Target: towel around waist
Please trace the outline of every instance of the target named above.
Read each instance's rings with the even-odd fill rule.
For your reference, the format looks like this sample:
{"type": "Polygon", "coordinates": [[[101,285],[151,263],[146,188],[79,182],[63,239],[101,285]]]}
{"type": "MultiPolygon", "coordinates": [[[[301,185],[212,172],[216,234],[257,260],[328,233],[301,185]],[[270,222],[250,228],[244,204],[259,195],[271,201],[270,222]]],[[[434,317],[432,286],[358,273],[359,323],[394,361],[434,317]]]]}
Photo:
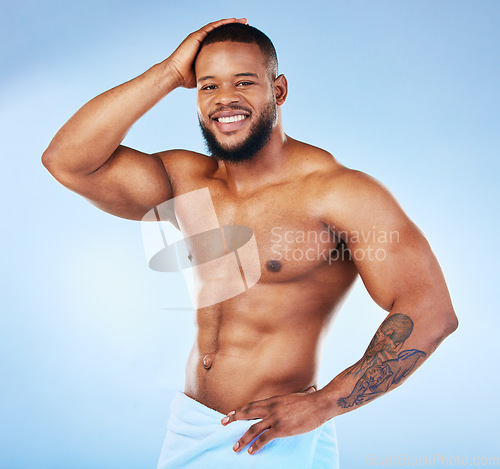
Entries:
{"type": "Polygon", "coordinates": [[[247,453],[248,447],[236,454],[232,449],[233,444],[258,420],[236,421],[224,427],[221,423],[224,414],[208,407],[178,391],[171,404],[171,414],[168,422],[166,435],[157,469],[218,469],[227,467],[233,469],[257,468],[262,469],[294,468],[301,469],[338,469],[338,455],[335,428],[332,420],[310,432],[295,436],[274,439],[257,453],[252,455],[247,453]]]}

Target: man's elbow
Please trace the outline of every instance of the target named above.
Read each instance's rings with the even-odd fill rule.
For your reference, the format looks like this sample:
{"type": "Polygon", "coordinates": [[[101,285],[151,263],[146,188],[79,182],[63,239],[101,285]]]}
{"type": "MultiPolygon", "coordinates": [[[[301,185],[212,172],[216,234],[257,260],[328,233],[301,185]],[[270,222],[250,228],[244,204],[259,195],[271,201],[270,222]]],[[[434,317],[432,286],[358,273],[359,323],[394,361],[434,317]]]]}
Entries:
{"type": "Polygon", "coordinates": [[[433,333],[438,343],[442,341],[451,334],[457,329],[459,324],[458,319],[453,309],[451,309],[439,315],[439,319],[434,322],[433,333]]]}
{"type": "Polygon", "coordinates": [[[68,164],[68,159],[63,150],[52,142],[42,155],[41,160],[42,164],[53,177],[66,187],[72,189],[72,183],[74,179],[75,173],[68,164]]]}
{"type": "Polygon", "coordinates": [[[57,151],[55,151],[52,144],[43,152],[41,159],[41,161],[44,167],[53,175],[56,170],[57,172],[55,163],[57,162],[57,151]]]}

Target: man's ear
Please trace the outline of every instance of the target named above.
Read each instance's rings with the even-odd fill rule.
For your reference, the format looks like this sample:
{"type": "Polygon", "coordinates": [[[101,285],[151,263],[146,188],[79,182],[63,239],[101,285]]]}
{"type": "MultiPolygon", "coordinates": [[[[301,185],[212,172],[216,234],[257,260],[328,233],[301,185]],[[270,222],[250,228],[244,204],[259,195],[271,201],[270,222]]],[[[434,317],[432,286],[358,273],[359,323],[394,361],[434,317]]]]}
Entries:
{"type": "Polygon", "coordinates": [[[285,76],[282,74],[275,79],[274,78],[273,87],[274,91],[277,105],[281,105],[285,102],[288,92],[288,84],[285,76]]]}

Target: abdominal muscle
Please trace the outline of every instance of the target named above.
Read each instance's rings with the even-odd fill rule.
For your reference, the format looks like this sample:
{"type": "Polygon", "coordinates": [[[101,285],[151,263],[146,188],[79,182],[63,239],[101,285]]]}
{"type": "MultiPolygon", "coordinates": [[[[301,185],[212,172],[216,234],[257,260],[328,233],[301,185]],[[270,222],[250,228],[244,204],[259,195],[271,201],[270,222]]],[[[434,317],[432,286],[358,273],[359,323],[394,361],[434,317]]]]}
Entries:
{"type": "Polygon", "coordinates": [[[304,391],[311,386],[316,386],[317,372],[322,334],[330,318],[335,301],[330,297],[328,302],[303,297],[304,290],[297,285],[258,284],[244,294],[210,307],[200,309],[196,313],[197,336],[189,356],[186,368],[185,393],[205,405],[222,413],[226,413],[250,402],[278,395],[304,391]]]}

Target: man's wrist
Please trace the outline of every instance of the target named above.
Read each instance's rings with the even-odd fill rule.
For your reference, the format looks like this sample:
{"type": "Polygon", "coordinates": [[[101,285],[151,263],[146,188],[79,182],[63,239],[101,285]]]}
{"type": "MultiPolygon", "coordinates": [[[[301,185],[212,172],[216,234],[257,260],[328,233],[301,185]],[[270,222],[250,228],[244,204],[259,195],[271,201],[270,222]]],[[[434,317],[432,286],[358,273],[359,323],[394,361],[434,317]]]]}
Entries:
{"type": "Polygon", "coordinates": [[[325,387],[315,393],[317,393],[317,404],[319,407],[321,414],[324,418],[325,422],[339,415],[342,412],[339,412],[340,408],[337,404],[338,396],[334,395],[333,391],[328,389],[325,387]]]}
{"type": "Polygon", "coordinates": [[[159,93],[163,97],[165,96],[175,89],[182,86],[182,78],[178,72],[171,65],[167,59],[151,67],[144,75],[152,78],[152,82],[159,93]]]}
{"type": "Polygon", "coordinates": [[[171,59],[168,58],[156,65],[158,74],[158,86],[159,86],[168,93],[169,92],[176,88],[182,87],[184,84],[184,80],[182,76],[177,69],[172,63],[171,59]]]}

